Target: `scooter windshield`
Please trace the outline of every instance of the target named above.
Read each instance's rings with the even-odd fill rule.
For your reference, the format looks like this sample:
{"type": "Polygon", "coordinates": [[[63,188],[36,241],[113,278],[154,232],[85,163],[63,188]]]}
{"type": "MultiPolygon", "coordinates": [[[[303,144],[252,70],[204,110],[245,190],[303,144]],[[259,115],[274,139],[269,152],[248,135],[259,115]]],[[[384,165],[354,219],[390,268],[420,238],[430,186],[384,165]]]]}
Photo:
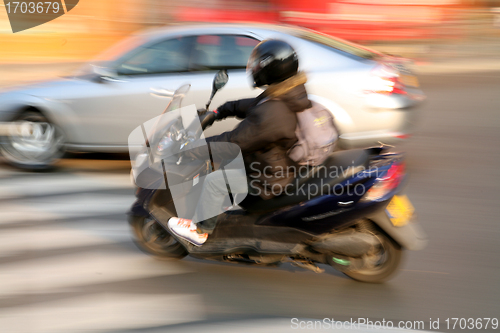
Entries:
{"type": "MultiPolygon", "coordinates": [[[[169,129],[168,127],[172,127],[173,133],[175,135],[179,135],[180,126],[182,126],[182,123],[173,124],[172,121],[180,119],[180,112],[175,112],[175,114],[171,111],[180,110],[182,106],[182,102],[185,96],[189,92],[191,85],[189,84],[184,84],[173,92],[165,90],[153,90],[152,95],[163,97],[169,97],[170,99],[165,109],[160,116],[153,119],[147,122],[154,125],[147,129],[145,128],[147,135],[147,139],[146,146],[156,146],[159,142],[165,131],[169,129]]],[[[142,124],[143,128],[147,123],[142,124]]]]}
{"type": "MultiPolygon", "coordinates": [[[[213,173],[212,179],[221,183],[217,185],[224,189],[239,189],[230,195],[228,190],[224,195],[224,206],[218,207],[218,212],[213,211],[202,213],[197,217],[207,219],[223,213],[225,207],[236,205],[244,199],[248,191],[247,186],[241,187],[242,179],[246,182],[246,175],[244,163],[239,146],[228,142],[215,142],[207,143],[204,139],[203,130],[195,104],[181,106],[184,97],[189,90],[190,85],[184,85],[175,91],[164,112],[160,115],[145,122],[132,131],[129,137],[129,148],[132,164],[132,175],[134,182],[138,187],[152,190],[169,189],[177,215],[192,219],[206,178],[209,172],[213,173]],[[142,142],[142,148],[134,155],[130,145],[142,142]],[[238,193],[238,198],[233,197],[234,193],[238,193]],[[210,166],[216,166],[215,170],[210,166]]],[[[162,95],[167,96],[168,91],[162,91],[162,95]]]]}
{"type": "Polygon", "coordinates": [[[189,130],[189,126],[201,127],[195,105],[190,105],[182,108],[182,103],[185,96],[189,91],[190,85],[186,83],[173,92],[163,89],[153,90],[152,95],[170,98],[166,108],[160,115],[145,122],[133,130],[129,136],[129,150],[134,177],[146,169],[162,169],[162,161],[170,161],[179,159],[178,155],[186,145],[194,146],[193,142],[195,138],[192,131],[189,130]]]}
{"type": "Polygon", "coordinates": [[[173,94],[172,98],[167,106],[167,107],[163,113],[178,109],[182,106],[182,101],[185,96],[189,91],[191,86],[190,84],[185,84],[181,86],[173,93],[173,94]]]}

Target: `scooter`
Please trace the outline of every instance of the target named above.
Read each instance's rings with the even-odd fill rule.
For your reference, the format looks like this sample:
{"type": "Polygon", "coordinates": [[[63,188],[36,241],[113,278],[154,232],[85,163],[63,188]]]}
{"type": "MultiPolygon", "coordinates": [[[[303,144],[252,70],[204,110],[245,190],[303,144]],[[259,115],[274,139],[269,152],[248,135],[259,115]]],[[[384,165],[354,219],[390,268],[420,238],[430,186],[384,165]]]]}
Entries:
{"type": "MultiPolygon", "coordinates": [[[[201,122],[201,129],[185,123],[185,117],[178,115],[165,121],[157,120],[151,126],[142,150],[134,156],[134,178],[137,185],[135,202],[128,213],[135,243],[144,251],[157,257],[180,259],[188,255],[196,258],[236,263],[266,266],[275,266],[288,262],[293,265],[319,273],[325,270],[320,265],[329,265],[353,279],[364,282],[379,283],[388,280],[397,272],[402,260],[403,250],[421,250],[426,244],[426,236],[416,220],[413,207],[402,191],[407,178],[403,154],[388,152],[387,146],[334,152],[321,167],[307,167],[307,172],[299,176],[295,185],[296,191],[290,195],[280,195],[266,201],[259,196],[249,194],[242,200],[237,200],[230,194],[233,205],[217,217],[216,228],[203,246],[195,246],[175,234],[163,226],[172,217],[179,216],[172,188],[183,182],[187,190],[201,189],[202,184],[199,180],[217,168],[215,161],[203,160],[185,162],[176,154],[202,136],[202,131],[206,125],[201,122]],[[343,170],[333,174],[324,170],[343,170]],[[323,190],[312,193],[311,188],[323,190]]],[[[170,115],[180,108],[183,97],[189,90],[189,85],[184,85],[172,93],[166,93],[171,99],[163,115],[170,115]]],[[[219,71],[214,79],[212,92],[207,109],[213,97],[228,81],[227,71],[219,71]]],[[[219,167],[223,170],[222,161],[219,167]]]]}

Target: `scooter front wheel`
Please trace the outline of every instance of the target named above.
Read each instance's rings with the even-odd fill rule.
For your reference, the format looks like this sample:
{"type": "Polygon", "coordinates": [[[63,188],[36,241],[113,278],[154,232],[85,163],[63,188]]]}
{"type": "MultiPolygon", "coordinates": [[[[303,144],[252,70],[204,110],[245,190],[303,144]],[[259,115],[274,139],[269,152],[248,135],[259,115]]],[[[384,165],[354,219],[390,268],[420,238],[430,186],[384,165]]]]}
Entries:
{"type": "Polygon", "coordinates": [[[188,253],[182,244],[178,242],[161,226],[151,217],[135,216],[129,216],[129,222],[132,228],[134,235],[134,243],[143,251],[156,257],[161,258],[181,259],[187,255],[188,253]]]}
{"type": "MultiPolygon", "coordinates": [[[[363,268],[355,270],[345,270],[343,273],[353,279],[361,282],[374,283],[382,283],[392,278],[397,273],[403,258],[403,251],[400,245],[398,244],[388,236],[383,233],[377,233],[377,237],[379,238],[380,242],[379,250],[375,253],[366,256],[364,259],[365,264],[363,268]]],[[[329,258],[330,264],[333,264],[333,258],[329,258]]]]}

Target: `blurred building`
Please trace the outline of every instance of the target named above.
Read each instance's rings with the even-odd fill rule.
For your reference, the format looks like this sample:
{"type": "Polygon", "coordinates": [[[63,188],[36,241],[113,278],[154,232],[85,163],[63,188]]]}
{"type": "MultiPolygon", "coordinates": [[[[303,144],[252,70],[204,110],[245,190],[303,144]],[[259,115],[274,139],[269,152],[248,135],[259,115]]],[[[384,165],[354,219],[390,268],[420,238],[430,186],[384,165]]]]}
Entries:
{"type": "Polygon", "coordinates": [[[0,10],[0,62],[47,61],[85,61],[99,53],[111,44],[136,30],[179,22],[254,22],[292,24],[314,29],[343,38],[363,43],[432,41],[459,40],[492,34],[499,35],[497,12],[493,7],[500,7],[500,0],[208,0],[185,0],[181,2],[172,0],[86,0],[81,2],[70,12],[46,24],[12,35],[5,10],[0,10]]]}
{"type": "Polygon", "coordinates": [[[176,20],[183,21],[226,22],[268,22],[292,24],[311,28],[343,38],[362,42],[379,41],[408,41],[419,39],[463,38],[466,34],[464,22],[470,18],[472,13],[483,8],[492,7],[499,4],[499,0],[303,0],[231,1],[217,0],[208,2],[192,1],[187,0],[177,11],[176,20]]]}

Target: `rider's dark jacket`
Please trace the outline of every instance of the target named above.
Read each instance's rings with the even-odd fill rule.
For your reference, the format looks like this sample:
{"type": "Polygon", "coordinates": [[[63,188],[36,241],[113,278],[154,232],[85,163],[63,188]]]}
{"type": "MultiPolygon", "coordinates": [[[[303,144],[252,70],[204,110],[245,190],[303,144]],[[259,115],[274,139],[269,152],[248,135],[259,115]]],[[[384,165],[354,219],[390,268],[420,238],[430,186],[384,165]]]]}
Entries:
{"type": "Polygon", "coordinates": [[[243,119],[235,129],[206,139],[207,142],[228,142],[236,144],[240,147],[245,163],[246,172],[252,187],[259,186],[258,194],[264,198],[270,198],[281,192],[287,184],[291,183],[295,176],[297,166],[288,156],[287,152],[297,141],[296,133],[297,123],[296,113],[311,107],[311,103],[307,96],[305,86],[306,78],[304,73],[300,73],[282,82],[270,85],[265,91],[256,98],[244,99],[225,103],[217,109],[217,120],[233,116],[243,119]]]}

